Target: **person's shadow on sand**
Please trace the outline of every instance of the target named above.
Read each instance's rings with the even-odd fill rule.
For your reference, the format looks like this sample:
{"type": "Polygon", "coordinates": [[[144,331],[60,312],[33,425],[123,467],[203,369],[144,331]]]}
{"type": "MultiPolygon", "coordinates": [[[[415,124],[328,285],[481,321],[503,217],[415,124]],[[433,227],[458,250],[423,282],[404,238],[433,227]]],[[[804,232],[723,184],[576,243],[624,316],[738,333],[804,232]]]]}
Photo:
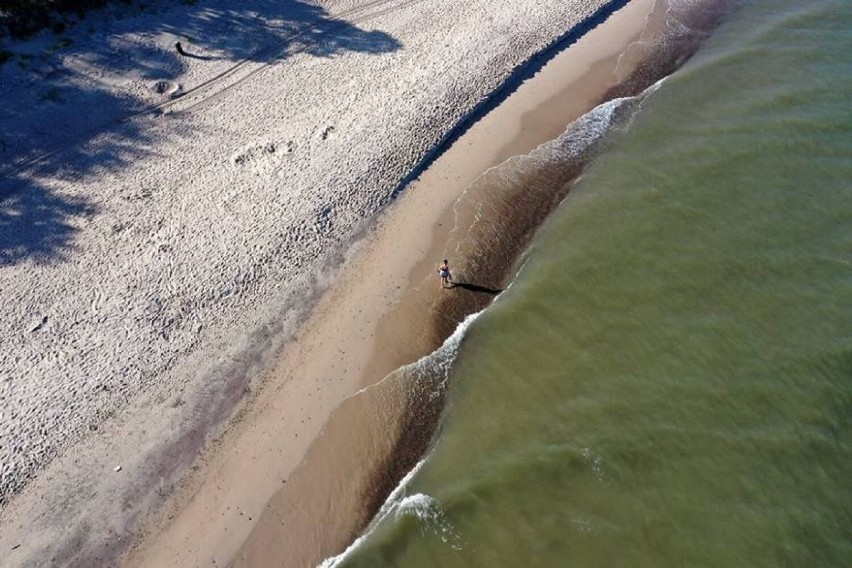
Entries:
{"type": "Polygon", "coordinates": [[[497,288],[491,288],[471,283],[461,282],[454,282],[448,288],[461,288],[473,292],[490,294],[491,295],[496,295],[502,292],[504,290],[497,288]]]}

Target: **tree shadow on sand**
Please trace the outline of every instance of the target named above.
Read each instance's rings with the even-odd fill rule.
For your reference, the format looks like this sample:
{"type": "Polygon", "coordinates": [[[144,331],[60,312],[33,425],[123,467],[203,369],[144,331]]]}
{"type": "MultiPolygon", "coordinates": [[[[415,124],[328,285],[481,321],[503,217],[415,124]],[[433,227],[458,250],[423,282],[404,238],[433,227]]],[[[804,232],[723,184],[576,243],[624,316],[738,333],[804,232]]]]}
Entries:
{"type": "Polygon", "coordinates": [[[390,35],[376,30],[369,31],[356,26],[359,21],[368,22],[371,15],[387,12],[400,4],[404,5],[411,2],[380,0],[364,3],[363,7],[343,12],[336,18],[321,7],[302,0],[256,0],[241,10],[214,8],[218,4],[230,6],[231,2],[212,2],[178,26],[164,24],[160,30],[191,39],[184,47],[190,51],[195,47],[211,52],[218,52],[231,59],[249,59],[257,61],[268,61],[285,53],[288,48],[319,57],[329,57],[341,52],[350,51],[375,54],[392,52],[401,48],[401,43],[390,35]]]}
{"type": "MultiPolygon", "coordinates": [[[[256,0],[237,11],[232,1],[212,0],[192,5],[153,1],[125,7],[121,21],[90,20],[105,27],[90,38],[85,30],[92,15],[58,38],[64,48],[19,58],[0,67],[3,91],[0,95],[0,268],[33,257],[40,263],[62,261],[72,250],[77,218],[98,214],[98,207],[84,196],[72,198],[56,193],[45,180],[73,177],[73,188],[82,188],[87,177],[120,170],[129,162],[147,156],[154,142],[149,134],[151,120],[136,116],[156,99],[105,87],[91,76],[133,78],[168,100],[169,93],[160,90],[178,80],[190,59],[203,59],[220,61],[273,63],[298,52],[324,58],[350,51],[372,54],[386,53],[403,48],[400,42],[384,32],[360,29],[355,22],[368,22],[370,14],[394,8],[390,2],[378,0],[334,17],[321,7],[301,0],[256,0]],[[154,38],[150,42],[130,44],[125,38],[130,34],[154,38]],[[179,39],[190,56],[180,56],[168,38],[179,39]],[[88,69],[86,77],[74,69],[88,69]]],[[[193,135],[190,124],[183,122],[181,132],[158,130],[158,137],[193,135]]]]}
{"type": "MultiPolygon", "coordinates": [[[[301,0],[255,0],[234,9],[232,0],[211,0],[192,7],[160,5],[145,9],[119,30],[118,34],[143,33],[154,37],[166,34],[181,42],[185,55],[181,56],[169,41],[165,44],[179,71],[182,57],[204,60],[220,60],[269,62],[295,52],[321,57],[330,57],[338,53],[349,51],[378,54],[391,52],[402,48],[401,42],[384,32],[359,28],[357,22],[367,23],[371,15],[393,10],[395,4],[407,5],[410,1],[376,0],[334,16],[320,6],[301,0]]],[[[163,78],[163,52],[159,45],[133,51],[132,58],[117,62],[112,49],[89,53],[92,63],[101,67],[142,68],[148,79],[163,78]]]]}
{"type": "Polygon", "coordinates": [[[45,263],[62,259],[71,249],[72,238],[77,229],[74,225],[74,221],[95,213],[95,208],[85,200],[78,198],[60,197],[37,185],[31,185],[23,191],[17,192],[0,202],[0,267],[29,258],[36,263],[45,263]]]}

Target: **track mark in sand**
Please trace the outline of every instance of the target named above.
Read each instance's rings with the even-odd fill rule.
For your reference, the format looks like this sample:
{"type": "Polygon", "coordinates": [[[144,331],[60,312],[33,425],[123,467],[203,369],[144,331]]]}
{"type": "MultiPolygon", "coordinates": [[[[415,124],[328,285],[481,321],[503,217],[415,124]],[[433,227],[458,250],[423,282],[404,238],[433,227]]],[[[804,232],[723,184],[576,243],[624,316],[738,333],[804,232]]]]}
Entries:
{"type": "Polygon", "coordinates": [[[228,91],[242,84],[257,75],[280,63],[284,55],[291,56],[305,52],[311,47],[320,44],[320,38],[337,30],[346,25],[352,25],[395,12],[423,1],[424,0],[404,0],[396,4],[385,0],[376,0],[348,11],[332,14],[326,19],[316,21],[316,29],[303,30],[283,39],[285,45],[310,33],[317,33],[315,38],[292,50],[287,47],[282,48],[278,45],[260,50],[260,54],[267,55],[272,54],[267,62],[256,62],[257,57],[246,58],[213,78],[192,88],[185,93],[196,95],[187,106],[171,108],[176,101],[165,101],[138,113],[145,114],[155,111],[174,113],[188,113],[202,109],[228,91]],[[209,94],[204,94],[205,89],[219,85],[223,80],[236,74],[241,68],[255,62],[254,67],[230,83],[225,85],[209,94]],[[380,8],[370,13],[369,8],[380,8]],[[347,20],[341,19],[348,16],[347,20]]]}
{"type": "MultiPolygon", "coordinates": [[[[307,34],[310,30],[303,30],[282,38],[280,42],[259,49],[218,74],[187,90],[184,94],[196,94],[217,85],[244,67],[252,63],[256,63],[260,66],[244,76],[205,97],[203,95],[196,99],[196,102],[177,112],[188,112],[196,106],[208,101],[244,81],[259,71],[277,63],[277,58],[284,54],[287,48],[281,48],[281,42],[285,45],[307,34]],[[272,59],[264,63],[258,63],[258,61],[267,58],[272,59]]],[[[367,20],[372,17],[379,16],[421,1],[422,0],[404,0],[396,5],[390,0],[373,0],[352,8],[336,13],[330,13],[325,19],[321,19],[313,23],[319,25],[332,23],[325,32],[332,31],[347,23],[352,24],[367,20]],[[378,12],[368,13],[371,8],[378,8],[378,12]],[[342,18],[352,18],[344,22],[342,18]]],[[[136,114],[146,114],[156,110],[166,111],[173,101],[166,101],[152,106],[136,114]]]]}
{"type": "Polygon", "coordinates": [[[185,93],[181,84],[165,80],[160,80],[153,85],[152,89],[156,94],[165,95],[170,99],[178,98],[185,93]]]}
{"type": "Polygon", "coordinates": [[[287,156],[293,153],[296,144],[292,141],[287,141],[283,143],[279,143],[272,141],[268,141],[246,146],[232,156],[231,162],[234,167],[239,169],[246,168],[256,171],[268,169],[276,166],[287,156]]]}
{"type": "Polygon", "coordinates": [[[48,316],[45,315],[41,318],[35,321],[30,327],[30,332],[34,332],[38,331],[43,328],[43,327],[48,321],[48,316]]]}
{"type": "Polygon", "coordinates": [[[326,233],[332,230],[334,224],[337,211],[333,204],[329,204],[318,209],[315,215],[314,226],[315,230],[320,233],[326,233]]]}
{"type": "MultiPolygon", "coordinates": [[[[287,47],[282,49],[281,44],[285,45],[309,33],[311,29],[297,32],[271,45],[259,49],[218,74],[186,90],[180,85],[170,93],[168,99],[101,124],[95,125],[73,140],[61,139],[40,153],[22,160],[10,168],[0,167],[0,172],[10,178],[26,170],[31,169],[81,143],[83,139],[106,128],[123,124],[139,118],[157,116],[168,113],[181,114],[199,110],[231,89],[280,62],[280,57],[287,53],[287,47]],[[221,84],[246,67],[251,67],[255,65],[231,83],[221,84]]],[[[424,0],[373,0],[350,9],[331,14],[313,23],[316,27],[328,26],[316,37],[320,38],[344,25],[351,25],[406,8],[424,0]]],[[[319,42],[315,38],[289,54],[301,53],[319,42]]],[[[24,184],[18,182],[8,189],[14,191],[24,184]]],[[[163,94],[170,87],[163,85],[163,94]]],[[[154,85],[155,92],[159,87],[159,82],[154,85]]]]}

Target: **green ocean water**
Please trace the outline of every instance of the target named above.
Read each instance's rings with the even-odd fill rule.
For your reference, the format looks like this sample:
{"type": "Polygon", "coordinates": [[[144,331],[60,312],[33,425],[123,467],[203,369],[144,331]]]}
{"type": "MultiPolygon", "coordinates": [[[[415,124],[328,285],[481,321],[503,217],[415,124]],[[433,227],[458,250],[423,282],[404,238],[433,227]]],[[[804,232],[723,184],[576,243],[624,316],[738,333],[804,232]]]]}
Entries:
{"type": "Polygon", "coordinates": [[[685,66],[649,95],[625,132],[615,135],[536,237],[516,282],[468,328],[455,365],[445,415],[431,453],[390,502],[387,513],[341,561],[344,566],[444,567],[543,566],[640,566],[669,567],[852,566],[852,3],[840,0],[758,0],[744,3],[685,66]]]}

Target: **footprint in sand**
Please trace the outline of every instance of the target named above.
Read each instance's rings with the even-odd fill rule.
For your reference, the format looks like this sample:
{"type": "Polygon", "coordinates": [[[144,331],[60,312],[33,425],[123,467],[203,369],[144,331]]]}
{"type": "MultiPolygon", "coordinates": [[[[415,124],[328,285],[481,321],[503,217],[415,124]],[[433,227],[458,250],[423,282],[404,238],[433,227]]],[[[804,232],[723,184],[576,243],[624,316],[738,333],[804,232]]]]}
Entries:
{"type": "Polygon", "coordinates": [[[293,153],[295,149],[295,144],[291,141],[280,143],[272,141],[268,141],[248,146],[235,153],[230,160],[234,166],[241,169],[248,168],[254,171],[261,171],[267,169],[273,168],[279,164],[285,157],[293,153]]]}
{"type": "Polygon", "coordinates": [[[183,94],[183,89],[180,84],[164,80],[156,82],[152,87],[152,90],[157,94],[162,95],[166,95],[170,98],[175,99],[183,94]]]}

